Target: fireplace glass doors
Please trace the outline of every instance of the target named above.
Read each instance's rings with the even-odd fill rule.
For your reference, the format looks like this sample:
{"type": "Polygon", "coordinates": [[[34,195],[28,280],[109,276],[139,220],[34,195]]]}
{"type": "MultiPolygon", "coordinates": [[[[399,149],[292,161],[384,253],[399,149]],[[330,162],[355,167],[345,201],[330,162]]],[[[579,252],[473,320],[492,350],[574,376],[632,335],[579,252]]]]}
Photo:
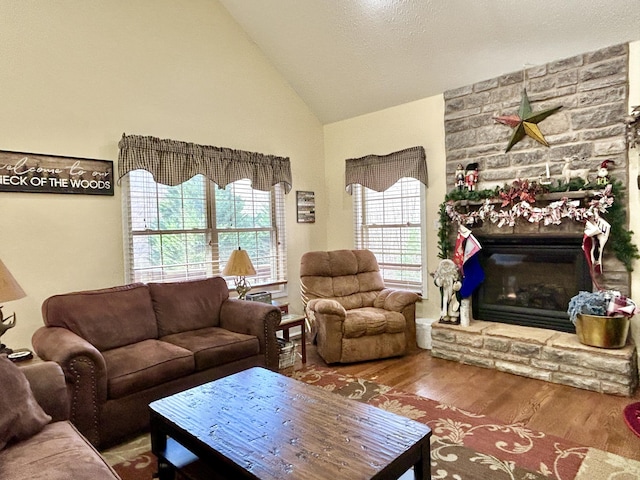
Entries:
{"type": "Polygon", "coordinates": [[[569,300],[581,290],[591,291],[592,285],[588,268],[581,245],[582,239],[573,237],[547,238],[506,236],[478,238],[482,246],[480,259],[485,273],[485,280],[475,292],[472,300],[473,314],[475,319],[556,330],[575,333],[575,328],[569,320],[566,312],[569,300]]]}

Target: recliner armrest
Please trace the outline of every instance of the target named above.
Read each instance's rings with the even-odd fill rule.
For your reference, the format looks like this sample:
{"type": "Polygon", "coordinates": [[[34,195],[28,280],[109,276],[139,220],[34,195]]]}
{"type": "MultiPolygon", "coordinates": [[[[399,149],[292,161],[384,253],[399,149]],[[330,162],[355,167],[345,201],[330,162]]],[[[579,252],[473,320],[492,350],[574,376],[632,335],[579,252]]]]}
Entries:
{"type": "Polygon", "coordinates": [[[374,301],[374,307],[378,308],[382,308],[389,311],[401,312],[408,306],[416,303],[421,298],[415,293],[403,290],[387,289],[382,289],[374,301]]]}
{"type": "Polygon", "coordinates": [[[344,307],[337,301],[332,299],[313,299],[308,302],[307,308],[313,311],[318,314],[325,315],[335,315],[340,317],[344,320],[346,316],[346,311],[344,307]]]}
{"type": "Polygon", "coordinates": [[[317,335],[318,354],[328,363],[333,363],[341,361],[342,351],[342,346],[343,328],[346,317],[346,310],[337,300],[322,298],[320,299],[314,299],[309,301],[306,308],[313,323],[313,329],[317,335]]]}

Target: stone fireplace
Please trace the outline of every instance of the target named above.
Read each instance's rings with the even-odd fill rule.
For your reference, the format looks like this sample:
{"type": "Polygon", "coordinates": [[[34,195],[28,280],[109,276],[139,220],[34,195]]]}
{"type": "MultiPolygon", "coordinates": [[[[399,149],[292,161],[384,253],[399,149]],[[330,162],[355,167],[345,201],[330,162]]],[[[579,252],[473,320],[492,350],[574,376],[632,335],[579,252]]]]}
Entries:
{"type": "MultiPolygon", "coordinates": [[[[598,349],[580,344],[566,315],[566,303],[579,290],[590,290],[592,286],[581,249],[584,224],[570,220],[548,225],[518,219],[514,226],[485,223],[468,226],[483,245],[485,276],[490,277],[475,294],[472,303],[474,319],[469,327],[434,324],[432,328],[432,352],[434,356],[539,379],[607,393],[631,396],[638,383],[637,352],[631,341],[624,349],[598,349]]],[[[549,171],[552,179],[561,177],[565,157],[575,158],[573,168],[588,168],[594,175],[603,160],[614,160],[610,175],[628,185],[628,160],[623,119],[628,113],[628,44],[623,44],[561,60],[445,92],[445,134],[447,157],[447,191],[453,190],[457,165],[478,164],[480,190],[507,185],[518,179],[536,180],[549,171]],[[550,146],[545,147],[526,136],[506,154],[505,149],[512,133],[510,129],[493,121],[493,117],[517,113],[525,87],[534,112],[561,105],[563,109],[538,124],[550,146]]],[[[630,275],[623,264],[606,247],[600,286],[630,293],[630,275]]],[[[595,192],[564,192],[537,196],[535,206],[544,206],[565,196],[585,206],[595,192]]],[[[463,209],[478,208],[481,202],[463,201],[463,209]]]]}

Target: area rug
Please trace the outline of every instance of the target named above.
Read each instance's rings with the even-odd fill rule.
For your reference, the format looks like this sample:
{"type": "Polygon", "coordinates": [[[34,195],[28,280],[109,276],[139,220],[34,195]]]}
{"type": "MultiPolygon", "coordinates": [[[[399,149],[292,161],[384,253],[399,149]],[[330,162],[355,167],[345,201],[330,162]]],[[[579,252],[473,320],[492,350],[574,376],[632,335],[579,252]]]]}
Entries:
{"type": "MultiPolygon", "coordinates": [[[[309,367],[292,373],[292,377],[351,399],[363,402],[426,424],[431,427],[433,434],[431,442],[431,462],[432,480],[539,480],[546,479],[569,480],[636,480],[640,478],[640,462],[529,429],[521,424],[504,424],[493,419],[370,381],[340,374],[332,370],[314,367],[309,367]]],[[[148,450],[134,457],[113,466],[123,480],[150,480],[156,469],[156,459],[148,450]]]]}

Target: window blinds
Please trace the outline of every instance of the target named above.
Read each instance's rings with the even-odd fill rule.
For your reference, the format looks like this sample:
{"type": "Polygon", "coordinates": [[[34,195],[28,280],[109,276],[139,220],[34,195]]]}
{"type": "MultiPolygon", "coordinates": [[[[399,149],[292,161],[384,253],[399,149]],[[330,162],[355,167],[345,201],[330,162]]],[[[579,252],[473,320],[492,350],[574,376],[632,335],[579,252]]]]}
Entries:
{"type": "Polygon", "coordinates": [[[387,287],[405,289],[421,294],[423,286],[422,198],[421,183],[412,178],[403,178],[383,192],[377,192],[358,185],[354,185],[354,212],[355,242],[356,247],[371,250],[377,258],[381,273],[387,287]]]}

